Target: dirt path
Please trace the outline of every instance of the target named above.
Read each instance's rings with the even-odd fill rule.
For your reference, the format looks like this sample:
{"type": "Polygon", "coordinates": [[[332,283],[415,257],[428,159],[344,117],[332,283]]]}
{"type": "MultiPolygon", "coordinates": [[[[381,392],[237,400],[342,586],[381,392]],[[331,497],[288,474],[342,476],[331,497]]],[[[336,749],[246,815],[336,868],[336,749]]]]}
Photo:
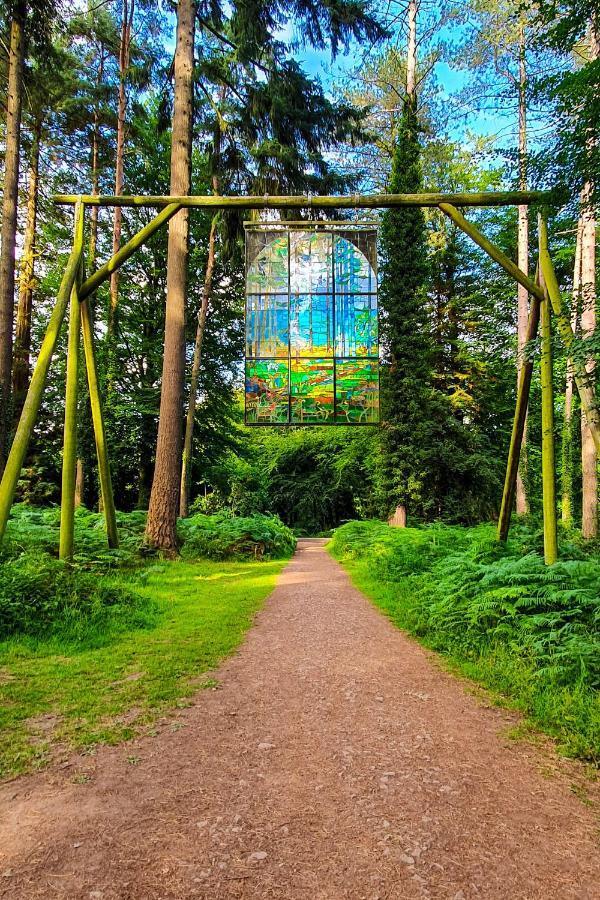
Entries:
{"type": "Polygon", "coordinates": [[[71,765],[5,784],[0,790],[0,896],[14,899],[31,897],[148,900],[156,898],[293,898],[299,900],[446,898],[453,900],[555,900],[600,897],[600,852],[593,814],[572,792],[571,783],[580,769],[571,763],[549,777],[540,771],[553,757],[499,735],[514,719],[499,710],[484,707],[371,607],[317,542],[306,541],[286,570],[240,652],[219,671],[220,690],[200,692],[193,707],[165,722],[158,735],[75,759],[71,765]]]}

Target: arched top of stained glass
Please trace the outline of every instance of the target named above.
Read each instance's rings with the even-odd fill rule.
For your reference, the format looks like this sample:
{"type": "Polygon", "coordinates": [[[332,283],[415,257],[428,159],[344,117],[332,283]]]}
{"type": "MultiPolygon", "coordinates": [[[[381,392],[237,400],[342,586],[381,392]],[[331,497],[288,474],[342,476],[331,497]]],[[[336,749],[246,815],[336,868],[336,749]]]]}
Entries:
{"type": "Polygon", "coordinates": [[[246,288],[248,294],[281,294],[290,293],[333,294],[374,293],[377,289],[377,262],[375,234],[371,232],[346,230],[342,232],[302,231],[278,232],[257,230],[247,233],[247,277],[246,288]]]}

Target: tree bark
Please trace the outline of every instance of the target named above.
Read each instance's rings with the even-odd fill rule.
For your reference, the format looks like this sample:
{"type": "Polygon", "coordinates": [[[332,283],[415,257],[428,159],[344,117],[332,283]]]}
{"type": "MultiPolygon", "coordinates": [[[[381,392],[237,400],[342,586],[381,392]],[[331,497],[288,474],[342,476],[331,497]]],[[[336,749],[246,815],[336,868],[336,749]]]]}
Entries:
{"type": "MultiPolygon", "coordinates": [[[[521,18],[519,38],[519,68],[518,101],[519,134],[518,141],[519,178],[519,190],[527,190],[527,159],[526,50],[525,25],[521,18]]],[[[525,483],[527,475],[527,418],[524,427],[516,492],[516,515],[524,515],[530,512],[525,483]]],[[[518,382],[526,337],[529,312],[529,295],[526,288],[519,284],[517,288],[518,292],[518,336],[517,381],[518,382]]],[[[529,268],[529,227],[527,206],[521,204],[518,208],[518,241],[517,262],[522,271],[528,274],[529,268]]]]}
{"type": "Polygon", "coordinates": [[[190,391],[185,428],[180,491],[180,504],[179,515],[183,518],[188,517],[192,469],[192,457],[193,437],[198,386],[204,333],[212,288],[215,260],[216,217],[213,217],[211,224],[206,271],[195,339],[193,359],[190,383],[190,391]]]}
{"type": "Polygon", "coordinates": [[[82,458],[78,458],[76,462],[76,471],[75,494],[74,502],[76,508],[84,504],[85,488],[85,472],[82,458]]]}
{"type": "Polygon", "coordinates": [[[14,416],[15,422],[19,417],[28,387],[30,374],[31,328],[32,305],[35,282],[35,242],[38,202],[40,142],[41,138],[42,120],[38,116],[33,125],[31,153],[29,168],[27,210],[27,215],[23,251],[21,260],[12,378],[14,416]]]}
{"type": "Polygon", "coordinates": [[[20,134],[22,103],[22,84],[24,49],[24,27],[26,3],[22,0],[15,4],[11,25],[8,70],[4,188],[2,214],[0,261],[0,474],[4,471],[9,430],[11,396],[15,273],[15,262],[18,198],[20,134]]]}
{"type": "MultiPolygon", "coordinates": [[[[570,359],[568,358],[565,384],[564,415],[562,433],[561,478],[562,499],[561,504],[561,517],[564,525],[569,528],[573,523],[573,413],[574,375],[570,359]]],[[[579,333],[580,326],[579,321],[581,305],[581,254],[583,223],[581,215],[578,222],[574,265],[572,309],[571,322],[574,333],[579,333]]]]}
{"type": "MultiPolygon", "coordinates": [[[[130,58],[131,36],[131,29],[135,5],[135,0],[122,0],[121,31],[119,49],[119,86],[117,112],[117,123],[115,177],[115,195],[119,196],[123,193],[124,170],[124,154],[127,104],[126,81],[130,58]]],[[[118,270],[111,274],[108,328],[108,336],[113,338],[117,329],[118,290],[119,276],[118,270]]],[[[122,208],[116,205],[114,209],[112,255],[116,253],[120,247],[122,226],[122,208]]]]}
{"type": "MultiPolygon", "coordinates": [[[[156,459],[146,530],[146,539],[149,545],[174,553],[178,547],[176,529],[180,484],[183,392],[185,369],[185,306],[187,279],[189,212],[185,209],[180,211],[170,220],[168,238],[166,317],[163,368],[156,459]]],[[[191,178],[191,137],[192,133],[195,0],[180,0],[177,12],[177,35],[174,68],[175,81],[171,154],[171,195],[189,194],[191,178]]]]}
{"type": "Polygon", "coordinates": [[[407,102],[416,109],[416,79],[417,57],[417,19],[419,3],[418,0],[409,0],[407,11],[408,39],[407,48],[406,89],[407,102]]]}
{"type": "MultiPolygon", "coordinates": [[[[595,213],[590,203],[591,186],[588,182],[584,187],[582,194],[581,285],[581,333],[583,339],[591,337],[595,333],[596,323],[596,252],[595,248],[596,234],[596,224],[595,213]]],[[[598,531],[598,498],[597,455],[592,435],[585,416],[581,417],[582,467],[582,537],[587,538],[596,538],[598,531]]],[[[592,386],[594,382],[595,361],[591,355],[585,366],[592,386]]]]}

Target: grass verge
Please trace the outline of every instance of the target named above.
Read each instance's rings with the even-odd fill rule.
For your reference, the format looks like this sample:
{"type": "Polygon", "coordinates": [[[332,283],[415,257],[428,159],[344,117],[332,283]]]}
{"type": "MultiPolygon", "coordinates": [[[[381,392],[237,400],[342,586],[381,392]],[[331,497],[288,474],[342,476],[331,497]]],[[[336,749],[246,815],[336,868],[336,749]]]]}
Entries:
{"type": "Polygon", "coordinates": [[[84,633],[77,634],[68,626],[45,637],[26,635],[14,636],[0,643],[0,777],[7,778],[46,764],[58,744],[67,749],[84,749],[100,743],[117,743],[137,734],[169,708],[187,704],[189,698],[202,684],[199,676],[212,669],[238,646],[265,598],[271,592],[285,561],[253,562],[174,561],[152,566],[134,576],[114,576],[113,583],[133,592],[138,599],[135,618],[108,627],[104,617],[96,629],[90,620],[84,633]]]}
{"type": "Polygon", "coordinates": [[[423,645],[439,653],[460,673],[484,686],[524,713],[530,722],[556,739],[562,753],[600,763],[600,566],[595,558],[564,542],[563,550],[580,556],[546,568],[539,554],[539,535],[534,527],[516,527],[507,547],[498,546],[492,527],[461,528],[445,526],[393,529],[379,522],[352,522],[338,529],[327,549],[347,569],[353,581],[397,626],[418,638],[423,645]]]}

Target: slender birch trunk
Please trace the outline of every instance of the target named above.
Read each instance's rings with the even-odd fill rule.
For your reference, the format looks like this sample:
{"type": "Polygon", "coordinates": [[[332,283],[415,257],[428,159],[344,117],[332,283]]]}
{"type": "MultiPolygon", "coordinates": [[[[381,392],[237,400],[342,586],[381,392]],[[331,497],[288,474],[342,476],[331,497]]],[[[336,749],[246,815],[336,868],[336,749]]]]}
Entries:
{"type": "MultiPolygon", "coordinates": [[[[146,539],[149,545],[173,553],[177,548],[177,534],[176,530],[180,485],[183,393],[185,372],[185,307],[187,280],[189,210],[183,209],[170,220],[168,238],[166,315],[164,355],[156,459],[146,530],[146,539]]],[[[195,0],[179,0],[177,12],[177,35],[174,65],[174,100],[171,157],[171,173],[170,194],[175,195],[189,194],[191,179],[191,146],[193,111],[193,85],[195,10],[195,0]]]]}
{"type": "Polygon", "coordinates": [[[4,188],[2,208],[0,263],[0,476],[4,470],[9,432],[12,373],[15,266],[18,197],[20,135],[22,104],[22,82],[24,55],[24,26],[27,4],[22,0],[15,4],[11,23],[8,65],[8,86],[6,104],[6,130],[4,188]]]}
{"type": "Polygon", "coordinates": [[[180,491],[180,502],[179,515],[183,518],[188,517],[192,470],[192,456],[194,427],[203,340],[212,287],[215,260],[216,215],[212,220],[210,229],[207,264],[195,339],[193,359],[190,383],[190,391],[185,428],[180,491]]]}
{"type": "MultiPolygon", "coordinates": [[[[567,528],[573,524],[573,413],[574,375],[570,359],[568,359],[565,386],[564,415],[562,432],[561,479],[562,496],[561,509],[562,522],[567,528]]],[[[578,222],[574,264],[572,310],[571,323],[574,333],[579,333],[580,323],[582,273],[581,268],[581,257],[583,222],[581,215],[578,222]]]]}
{"type": "Polygon", "coordinates": [[[28,179],[27,214],[22,259],[21,257],[13,365],[13,401],[15,422],[19,417],[28,387],[30,374],[31,330],[32,306],[35,281],[35,243],[39,188],[39,166],[42,119],[38,116],[33,124],[31,153],[30,157],[28,179]]]}
{"type": "MultiPolygon", "coordinates": [[[[588,182],[583,189],[582,196],[581,283],[581,330],[582,338],[589,338],[594,334],[596,326],[596,223],[595,212],[590,203],[591,193],[591,186],[588,182]]],[[[595,538],[598,533],[598,498],[597,455],[592,435],[585,416],[581,416],[582,467],[582,537],[587,538],[595,538]]],[[[591,355],[586,364],[586,368],[591,384],[595,379],[595,361],[591,355]]]]}
{"type": "MultiPolygon", "coordinates": [[[[126,83],[130,57],[131,37],[131,29],[135,6],[135,0],[122,0],[121,31],[119,49],[119,85],[117,115],[116,155],[115,168],[115,195],[119,196],[123,192],[124,170],[124,155],[126,124],[127,100],[126,83]]],[[[115,336],[117,329],[118,292],[119,278],[119,271],[111,273],[108,327],[108,334],[111,338],[115,336]]],[[[118,251],[121,242],[122,222],[122,208],[116,205],[114,209],[112,251],[113,255],[118,251]]]]}
{"type": "MultiPolygon", "coordinates": [[[[582,338],[591,337],[596,331],[596,212],[592,203],[593,185],[588,181],[583,187],[581,199],[582,206],[581,285],[582,300],[581,325],[582,338]]],[[[582,465],[582,537],[587,538],[595,538],[598,534],[598,455],[586,417],[581,416],[582,465]]],[[[597,15],[592,15],[590,22],[589,37],[590,62],[598,61],[600,53],[600,38],[597,15]]],[[[591,388],[595,387],[595,359],[591,353],[586,365],[591,388]]]]}
{"type": "MultiPolygon", "coordinates": [[[[527,103],[526,88],[526,36],[523,18],[521,18],[519,36],[518,129],[519,190],[527,190],[527,103]]],[[[517,383],[523,361],[523,349],[525,345],[529,312],[529,297],[527,289],[519,283],[518,288],[517,309],[518,332],[517,383]]],[[[530,512],[525,483],[527,476],[527,419],[525,419],[516,491],[516,515],[524,515],[530,512]]],[[[520,205],[518,209],[518,238],[517,261],[521,270],[528,274],[529,268],[529,232],[528,209],[526,205],[520,205]]]]}

